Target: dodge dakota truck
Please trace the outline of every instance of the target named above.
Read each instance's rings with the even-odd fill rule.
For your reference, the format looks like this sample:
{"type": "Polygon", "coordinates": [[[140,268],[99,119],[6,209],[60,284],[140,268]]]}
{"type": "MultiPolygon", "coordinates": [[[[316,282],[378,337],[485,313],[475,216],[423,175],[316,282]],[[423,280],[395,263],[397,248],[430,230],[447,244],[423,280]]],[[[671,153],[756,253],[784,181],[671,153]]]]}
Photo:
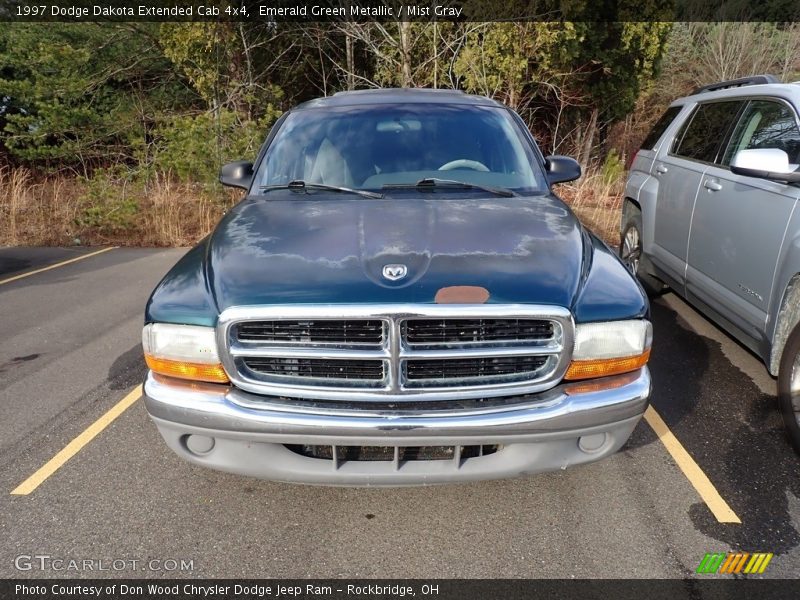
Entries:
{"type": "Polygon", "coordinates": [[[246,195],[197,246],[190,250],[159,283],[146,305],[143,348],[149,370],[144,386],[146,407],[167,445],[183,459],[211,468],[273,480],[332,485],[377,486],[416,485],[520,476],[590,462],[615,453],[626,441],[647,407],[651,386],[647,365],[652,337],[647,297],[632,274],[609,248],[582,225],[551,187],[580,177],[579,164],[566,156],[544,156],[518,114],[494,100],[453,91],[389,89],[347,92],[307,102],[284,114],[273,126],[254,163],[239,161],[222,167],[221,183],[246,190],[246,195]]]}

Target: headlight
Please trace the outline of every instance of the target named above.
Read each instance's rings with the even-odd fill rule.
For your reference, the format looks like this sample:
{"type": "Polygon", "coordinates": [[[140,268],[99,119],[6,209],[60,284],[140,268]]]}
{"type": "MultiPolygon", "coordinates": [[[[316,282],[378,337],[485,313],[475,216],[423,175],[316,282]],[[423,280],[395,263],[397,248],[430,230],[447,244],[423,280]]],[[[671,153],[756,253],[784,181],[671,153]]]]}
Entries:
{"type": "Polygon", "coordinates": [[[142,333],[142,343],[147,365],[154,373],[186,379],[228,384],[229,380],[220,362],[216,346],[215,331],[210,327],[158,323],[146,325],[142,333]]]}
{"type": "Polygon", "coordinates": [[[628,372],[638,369],[645,365],[649,359],[652,340],[652,326],[648,320],[630,320],[582,324],[576,325],[574,350],[571,364],[564,378],[573,380],[600,377],[628,372]]]}

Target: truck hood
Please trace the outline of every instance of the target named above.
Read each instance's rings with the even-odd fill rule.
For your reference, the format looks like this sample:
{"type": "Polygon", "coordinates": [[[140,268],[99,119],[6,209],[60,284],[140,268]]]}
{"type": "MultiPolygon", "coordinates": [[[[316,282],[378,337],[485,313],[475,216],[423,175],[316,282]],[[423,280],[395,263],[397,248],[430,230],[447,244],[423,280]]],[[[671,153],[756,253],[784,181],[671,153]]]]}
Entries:
{"type": "Polygon", "coordinates": [[[291,199],[248,198],[228,213],[206,242],[205,278],[219,312],[236,305],[303,303],[432,303],[439,289],[450,286],[480,286],[489,290],[489,303],[537,303],[571,307],[584,273],[585,237],[575,217],[558,198],[550,195],[507,198],[450,198],[437,194],[427,198],[372,200],[338,194],[316,194],[304,197],[289,193],[291,199]],[[406,265],[407,276],[392,282],[381,274],[385,265],[406,265]]]}

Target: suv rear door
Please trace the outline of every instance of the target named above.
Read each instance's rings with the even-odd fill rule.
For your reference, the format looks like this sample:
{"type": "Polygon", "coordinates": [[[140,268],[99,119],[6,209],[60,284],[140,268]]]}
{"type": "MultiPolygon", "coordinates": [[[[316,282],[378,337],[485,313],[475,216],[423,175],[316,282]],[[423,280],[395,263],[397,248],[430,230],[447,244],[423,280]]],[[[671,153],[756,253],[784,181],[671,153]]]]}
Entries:
{"type": "Polygon", "coordinates": [[[655,160],[652,175],[659,180],[655,219],[654,242],[651,259],[672,286],[683,290],[685,283],[690,226],[696,198],[705,171],[715,160],[722,142],[744,102],[737,100],[704,103],[697,106],[678,131],[673,144],[664,144],[655,160]]]}
{"type": "Polygon", "coordinates": [[[788,152],[791,163],[800,162],[800,130],[793,107],[781,100],[758,98],[747,103],[725,149],[704,173],[695,206],[690,238],[686,289],[689,300],[701,301],[746,335],[739,338],[754,349],[764,337],[765,325],[777,260],[791,214],[800,191],[797,187],[769,180],[733,174],[728,167],[738,150],[757,148],[778,148],[788,152]]]}

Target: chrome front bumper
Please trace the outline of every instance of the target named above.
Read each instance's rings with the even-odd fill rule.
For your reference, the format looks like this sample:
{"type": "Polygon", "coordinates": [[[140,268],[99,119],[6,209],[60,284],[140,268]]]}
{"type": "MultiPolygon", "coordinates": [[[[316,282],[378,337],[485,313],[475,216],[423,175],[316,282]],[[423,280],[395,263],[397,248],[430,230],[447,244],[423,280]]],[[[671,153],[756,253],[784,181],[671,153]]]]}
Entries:
{"type": "Polygon", "coordinates": [[[559,385],[553,389],[499,406],[407,410],[378,410],[351,403],[347,409],[304,402],[293,403],[248,393],[229,386],[185,382],[148,373],[144,386],[145,404],[167,444],[181,457],[204,466],[240,474],[276,480],[316,484],[378,486],[415,485],[508,477],[557,469],[597,460],[617,451],[625,443],[647,407],[651,384],[647,367],[633,373],[591,381],[559,385]],[[383,461],[334,461],[303,456],[288,449],[287,444],[343,446],[441,446],[500,445],[500,449],[493,454],[457,460],[383,461]]]}

